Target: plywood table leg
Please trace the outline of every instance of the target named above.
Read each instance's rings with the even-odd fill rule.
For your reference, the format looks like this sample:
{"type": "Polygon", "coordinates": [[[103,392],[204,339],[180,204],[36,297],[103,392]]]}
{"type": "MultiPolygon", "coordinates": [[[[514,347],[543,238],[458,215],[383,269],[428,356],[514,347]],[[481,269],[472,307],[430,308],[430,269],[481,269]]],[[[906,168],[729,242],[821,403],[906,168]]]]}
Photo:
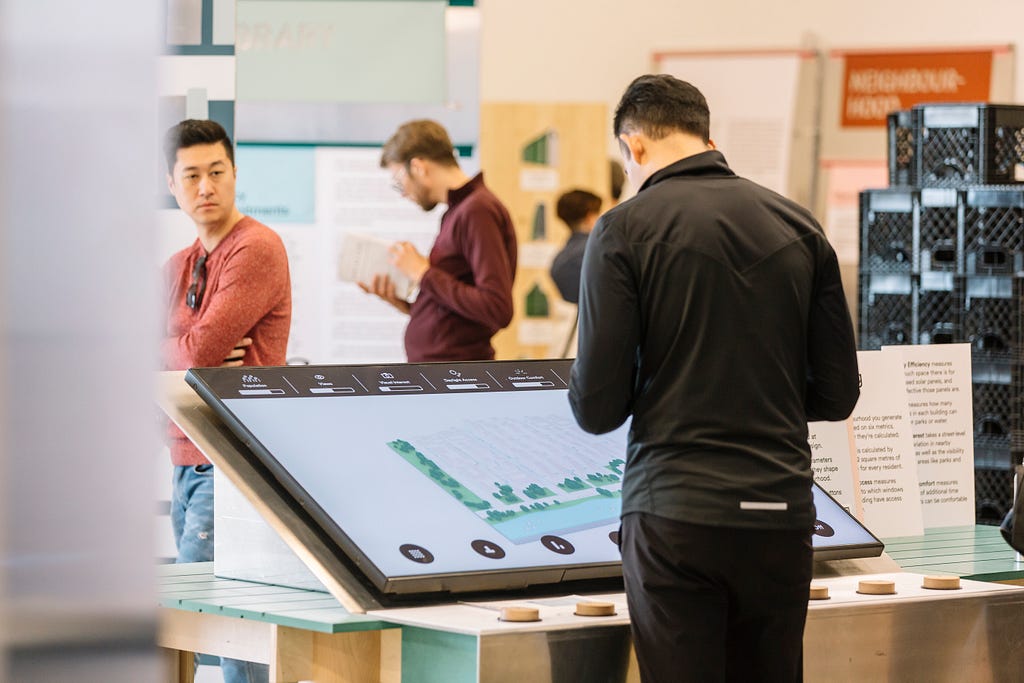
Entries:
{"type": "Polygon", "coordinates": [[[304,680],[317,680],[313,673],[313,654],[314,632],[281,626],[275,626],[271,638],[270,665],[270,683],[291,683],[304,680]]]}
{"type": "Polygon", "coordinates": [[[194,683],[194,653],[186,651],[171,649],[161,649],[164,662],[164,670],[165,674],[164,679],[167,683],[194,683]]]}
{"type": "Polygon", "coordinates": [[[381,681],[382,648],[380,631],[364,631],[330,634],[277,626],[271,640],[270,667],[270,683],[292,683],[305,680],[314,680],[318,683],[377,683],[381,681]]]}
{"type": "Polygon", "coordinates": [[[314,634],[314,680],[325,683],[344,683],[379,682],[381,677],[381,631],[359,631],[335,634],[314,634]]]}

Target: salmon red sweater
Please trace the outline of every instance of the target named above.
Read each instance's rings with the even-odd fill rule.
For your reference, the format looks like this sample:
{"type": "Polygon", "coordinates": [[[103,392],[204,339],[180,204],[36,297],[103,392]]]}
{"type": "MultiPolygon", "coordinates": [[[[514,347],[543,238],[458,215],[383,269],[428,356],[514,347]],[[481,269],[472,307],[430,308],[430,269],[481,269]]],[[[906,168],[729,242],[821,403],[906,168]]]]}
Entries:
{"type": "MultiPolygon", "coordinates": [[[[166,321],[161,352],[163,370],[182,370],[194,367],[218,367],[242,337],[252,337],[252,345],[246,349],[244,361],[245,366],[284,365],[291,317],[291,286],[286,252],[280,237],[268,227],[247,216],[241,219],[206,258],[206,286],[198,311],[187,306],[186,296],[197,260],[206,252],[198,239],[189,247],[173,255],[164,266],[166,290],[166,321]]],[[[209,462],[177,427],[170,423],[167,431],[172,463],[176,465],[197,465],[209,462]]]]}

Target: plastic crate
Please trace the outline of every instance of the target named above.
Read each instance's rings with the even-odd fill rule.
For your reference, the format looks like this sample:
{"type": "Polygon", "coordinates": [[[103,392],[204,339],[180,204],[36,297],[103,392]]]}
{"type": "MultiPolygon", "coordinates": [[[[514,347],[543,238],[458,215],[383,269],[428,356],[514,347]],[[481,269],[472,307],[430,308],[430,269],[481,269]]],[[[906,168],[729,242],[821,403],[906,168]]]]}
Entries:
{"type": "Polygon", "coordinates": [[[913,283],[910,275],[861,273],[859,280],[859,348],[866,350],[878,350],[884,345],[903,345],[912,344],[914,340],[913,311],[913,283]]]}
{"type": "Polygon", "coordinates": [[[955,104],[925,104],[916,106],[912,109],[914,152],[913,156],[917,183],[922,187],[961,187],[972,185],[1010,184],[1024,181],[1024,106],[999,104],[959,103],[955,104]]]}
{"type": "Polygon", "coordinates": [[[1008,463],[1005,468],[1000,468],[975,467],[975,495],[976,519],[977,523],[999,525],[1012,505],[1013,493],[1013,469],[1008,463]]]}
{"type": "Polygon", "coordinates": [[[959,281],[950,274],[944,277],[927,279],[922,275],[921,282],[915,297],[914,305],[917,334],[915,343],[930,344],[956,343],[965,341],[962,322],[963,302],[963,291],[959,281]]]}
{"type": "Polygon", "coordinates": [[[1015,413],[1017,402],[1012,385],[1006,384],[973,384],[973,402],[975,466],[994,467],[1007,466],[1013,462],[1012,451],[1013,435],[1019,431],[1019,421],[1015,413]]]}
{"type": "Polygon", "coordinates": [[[989,276],[975,275],[964,277],[964,303],[963,320],[965,339],[972,344],[972,357],[975,367],[975,374],[984,375],[979,381],[995,381],[1009,384],[1012,380],[1009,370],[1019,364],[1024,358],[1024,322],[1021,317],[1024,304],[1024,279],[1013,276],[989,276]],[[997,373],[1003,377],[992,377],[991,373],[997,373]],[[988,370],[984,369],[985,364],[992,367],[988,370]]]}
{"type": "Polygon", "coordinates": [[[965,272],[969,274],[1009,274],[1024,271],[1024,187],[1003,187],[970,188],[964,192],[963,242],[965,257],[965,272]]]}
{"type": "Polygon", "coordinates": [[[959,215],[961,193],[954,189],[928,188],[921,190],[918,196],[919,207],[918,212],[919,254],[915,261],[919,272],[935,271],[962,274],[963,266],[962,234],[959,215]]]}
{"type": "Polygon", "coordinates": [[[1022,374],[1020,365],[1014,369],[1015,380],[1013,384],[1015,397],[1013,407],[1013,413],[1016,417],[1017,422],[1014,430],[1011,436],[1011,458],[1014,463],[1021,463],[1024,459],[1024,384],[1021,380],[1022,374]]]}
{"type": "Polygon", "coordinates": [[[887,115],[888,147],[887,152],[889,180],[890,186],[916,186],[916,171],[914,163],[914,135],[913,110],[900,110],[892,112],[887,115]]]}
{"type": "Polygon", "coordinates": [[[885,273],[912,273],[915,267],[914,256],[917,250],[914,227],[914,209],[917,193],[909,190],[872,189],[860,192],[860,272],[885,273]]]}

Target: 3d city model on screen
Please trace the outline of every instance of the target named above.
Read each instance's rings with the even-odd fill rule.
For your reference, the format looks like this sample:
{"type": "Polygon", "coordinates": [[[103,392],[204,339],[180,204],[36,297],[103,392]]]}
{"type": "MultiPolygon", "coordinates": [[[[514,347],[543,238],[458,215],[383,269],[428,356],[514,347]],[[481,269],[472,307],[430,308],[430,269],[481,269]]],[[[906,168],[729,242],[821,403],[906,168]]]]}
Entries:
{"type": "Polygon", "coordinates": [[[618,522],[620,506],[624,445],[621,435],[595,437],[582,432],[568,415],[555,414],[525,420],[512,417],[496,417],[470,421],[460,428],[450,428],[408,440],[397,439],[388,443],[390,448],[419,472],[466,507],[512,543],[519,544],[538,540],[547,535],[558,535],[618,522]]]}

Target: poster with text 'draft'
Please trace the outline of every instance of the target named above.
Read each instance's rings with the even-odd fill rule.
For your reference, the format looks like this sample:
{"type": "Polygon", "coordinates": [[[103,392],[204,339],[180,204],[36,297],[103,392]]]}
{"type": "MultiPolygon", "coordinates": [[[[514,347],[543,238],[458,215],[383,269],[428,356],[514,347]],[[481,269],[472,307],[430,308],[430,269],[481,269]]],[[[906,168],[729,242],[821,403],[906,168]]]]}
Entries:
{"type": "Polygon", "coordinates": [[[974,447],[971,360],[970,344],[942,344],[883,347],[882,354],[893,354],[902,363],[908,398],[908,409],[917,464],[924,528],[975,524],[974,490],[974,447]]]}
{"type": "Polygon", "coordinates": [[[252,102],[313,102],[443,104],[446,95],[445,14],[448,3],[441,0],[363,1],[326,2],[319,0],[238,0],[236,28],[237,100],[252,102]]]}
{"type": "Polygon", "coordinates": [[[861,393],[851,418],[857,462],[856,470],[863,516],[862,522],[878,537],[891,537],[919,535],[923,533],[923,521],[917,468],[903,367],[902,357],[898,354],[875,351],[859,351],[857,355],[861,382],[861,393]]]}

